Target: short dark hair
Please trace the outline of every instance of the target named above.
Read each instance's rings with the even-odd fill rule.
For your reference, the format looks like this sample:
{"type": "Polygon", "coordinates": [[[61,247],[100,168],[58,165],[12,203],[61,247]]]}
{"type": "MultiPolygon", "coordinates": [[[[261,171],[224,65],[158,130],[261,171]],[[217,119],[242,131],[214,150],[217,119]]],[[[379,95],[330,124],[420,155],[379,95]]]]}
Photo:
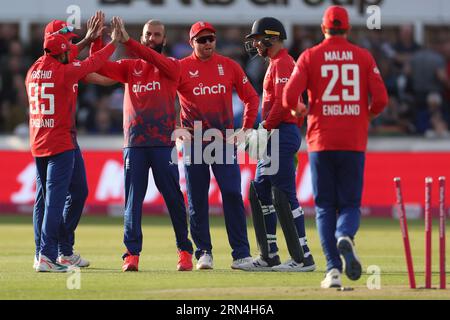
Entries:
{"type": "Polygon", "coordinates": [[[145,27],[147,25],[158,26],[162,26],[163,28],[164,35],[163,33],[164,38],[166,35],[166,29],[164,24],[160,21],[155,19],[150,19],[152,20],[147,21],[144,26],[145,27]]]}
{"type": "Polygon", "coordinates": [[[336,35],[343,35],[347,33],[348,31],[349,30],[341,29],[326,29],[327,33],[333,36],[336,35]]]}

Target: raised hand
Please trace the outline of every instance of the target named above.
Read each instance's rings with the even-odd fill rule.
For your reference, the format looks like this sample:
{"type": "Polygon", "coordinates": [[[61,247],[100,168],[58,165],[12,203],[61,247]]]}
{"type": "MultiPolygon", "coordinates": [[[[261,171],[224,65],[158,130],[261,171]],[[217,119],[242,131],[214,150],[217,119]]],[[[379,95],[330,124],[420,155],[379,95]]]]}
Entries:
{"type": "Polygon", "coordinates": [[[99,25],[97,31],[96,38],[99,37],[101,37],[106,28],[105,23],[105,14],[101,11],[97,11],[95,15],[96,17],[99,21],[99,25]]]}
{"type": "Polygon", "coordinates": [[[103,33],[106,28],[105,24],[104,26],[105,17],[104,13],[101,11],[97,11],[94,16],[91,17],[87,22],[87,32],[85,38],[90,41],[93,41],[99,37],[103,35],[103,33]]]}
{"type": "Polygon", "coordinates": [[[119,20],[117,20],[121,18],[115,17],[113,17],[111,21],[111,28],[112,26],[111,34],[111,38],[113,42],[124,42],[123,39],[121,27],[119,20]]]}
{"type": "Polygon", "coordinates": [[[128,41],[130,37],[125,28],[125,26],[122,18],[118,17],[117,18],[117,22],[121,30],[122,36],[122,41],[123,43],[128,41]]]}

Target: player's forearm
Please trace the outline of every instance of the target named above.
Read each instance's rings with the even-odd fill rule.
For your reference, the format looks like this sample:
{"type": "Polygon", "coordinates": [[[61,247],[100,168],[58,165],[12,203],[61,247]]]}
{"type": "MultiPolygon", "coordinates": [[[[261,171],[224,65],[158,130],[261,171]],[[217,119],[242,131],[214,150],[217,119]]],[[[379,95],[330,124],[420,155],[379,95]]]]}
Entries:
{"type": "Polygon", "coordinates": [[[291,110],[296,110],[299,100],[300,96],[307,87],[302,83],[300,78],[294,74],[290,79],[286,85],[283,91],[282,100],[282,107],[291,110]]]}
{"type": "Polygon", "coordinates": [[[265,121],[265,125],[264,126],[267,130],[271,130],[277,128],[280,124],[282,121],[285,109],[283,108],[281,103],[281,99],[276,99],[265,121]]]}
{"type": "Polygon", "coordinates": [[[91,43],[90,50],[90,55],[91,55],[100,50],[104,47],[104,45],[103,41],[101,37],[99,37],[91,43]]]}
{"type": "Polygon", "coordinates": [[[178,81],[180,74],[180,68],[178,63],[176,60],[166,57],[152,49],[146,47],[132,38],[131,38],[126,42],[124,44],[141,58],[152,64],[157,68],[167,77],[175,81],[178,81]]]}
{"type": "Polygon", "coordinates": [[[89,74],[85,77],[85,81],[92,84],[95,84],[103,86],[109,86],[113,85],[118,82],[108,77],[102,75],[97,72],[98,73],[91,73],[89,74]]]}
{"type": "Polygon", "coordinates": [[[243,120],[243,128],[247,128],[248,129],[253,128],[257,117],[259,105],[259,99],[258,95],[255,95],[248,98],[244,101],[245,103],[244,115],[243,120]]]}
{"type": "Polygon", "coordinates": [[[85,39],[83,39],[75,45],[78,47],[78,51],[81,52],[82,50],[90,45],[92,41],[89,39],[83,38],[85,39]]]}
{"type": "Polygon", "coordinates": [[[387,90],[382,79],[380,77],[379,79],[373,80],[370,86],[371,101],[369,109],[371,114],[376,115],[377,115],[382,112],[385,107],[387,106],[388,102],[388,95],[387,90]]]}
{"type": "Polygon", "coordinates": [[[372,98],[372,102],[369,108],[371,114],[375,116],[381,113],[387,105],[388,103],[388,96],[383,94],[381,94],[372,98]]]}
{"type": "Polygon", "coordinates": [[[78,72],[74,70],[69,70],[69,72],[73,72],[75,74],[68,74],[69,78],[72,77],[76,78],[75,81],[84,78],[87,74],[91,73],[96,72],[102,68],[104,64],[108,61],[109,57],[113,54],[116,48],[116,41],[111,41],[108,45],[88,58],[81,62],[81,65],[78,72]]]}

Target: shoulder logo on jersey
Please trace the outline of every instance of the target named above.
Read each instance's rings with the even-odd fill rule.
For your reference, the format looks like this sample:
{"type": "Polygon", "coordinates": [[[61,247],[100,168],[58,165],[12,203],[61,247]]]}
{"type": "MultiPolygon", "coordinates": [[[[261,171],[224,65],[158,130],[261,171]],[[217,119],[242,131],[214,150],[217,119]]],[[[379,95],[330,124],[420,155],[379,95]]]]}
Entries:
{"type": "Polygon", "coordinates": [[[138,77],[142,76],[143,72],[143,70],[139,70],[139,71],[135,68],[133,72],[133,76],[137,76],[138,77]]]}
{"type": "Polygon", "coordinates": [[[74,84],[72,90],[73,88],[73,92],[76,93],[78,89],[78,84],[74,84]]]}
{"type": "Polygon", "coordinates": [[[220,76],[224,76],[224,70],[222,65],[220,64],[217,65],[218,69],[218,73],[220,76]]]}
{"type": "Polygon", "coordinates": [[[380,69],[379,71],[378,67],[374,67],[373,72],[376,74],[380,74],[380,69]]]}
{"type": "Polygon", "coordinates": [[[193,72],[191,71],[189,71],[190,78],[195,78],[199,77],[199,70],[197,70],[193,72]]]}
{"type": "Polygon", "coordinates": [[[73,66],[76,67],[81,67],[81,62],[79,61],[75,61],[74,63],[73,61],[73,66]]]}
{"type": "Polygon", "coordinates": [[[243,79],[243,83],[244,85],[249,81],[247,76],[244,76],[243,79]]]}

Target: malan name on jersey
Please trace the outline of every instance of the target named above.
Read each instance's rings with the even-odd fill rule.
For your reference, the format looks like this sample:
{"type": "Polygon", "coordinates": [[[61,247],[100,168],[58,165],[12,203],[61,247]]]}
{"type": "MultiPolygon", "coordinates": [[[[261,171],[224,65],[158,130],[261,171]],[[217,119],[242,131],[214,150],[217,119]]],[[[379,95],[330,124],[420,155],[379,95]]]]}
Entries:
{"type": "MultiPolygon", "coordinates": [[[[322,110],[324,116],[340,116],[344,115],[351,116],[356,116],[360,115],[360,105],[356,104],[346,104],[342,105],[338,104],[331,105],[324,105],[322,110]]],[[[353,61],[353,51],[325,51],[324,54],[324,58],[326,62],[333,61],[353,61]]]]}
{"type": "Polygon", "coordinates": [[[353,61],[353,52],[351,51],[326,51],[328,52],[324,52],[324,57],[325,61],[353,61]]]}

